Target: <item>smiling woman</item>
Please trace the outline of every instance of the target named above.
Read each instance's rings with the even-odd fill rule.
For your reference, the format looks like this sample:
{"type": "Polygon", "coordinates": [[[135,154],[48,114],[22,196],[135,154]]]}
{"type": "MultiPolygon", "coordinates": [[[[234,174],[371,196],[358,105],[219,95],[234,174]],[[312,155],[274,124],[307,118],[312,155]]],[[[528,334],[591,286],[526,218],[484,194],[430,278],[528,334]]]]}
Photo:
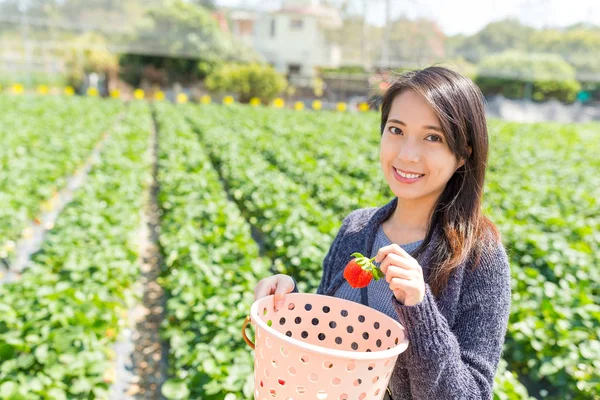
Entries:
{"type": "MultiPolygon", "coordinates": [[[[317,293],[363,303],[398,320],[407,329],[409,348],[399,356],[389,384],[392,399],[492,399],[494,379],[505,337],[511,301],[511,275],[506,253],[495,225],[482,214],[482,199],[488,152],[488,136],[482,94],[470,79],[446,68],[431,67],[399,76],[389,86],[383,98],[381,121],[380,164],[386,180],[395,197],[383,207],[356,209],[346,217],[323,262],[323,273],[317,293]],[[344,271],[353,254],[358,252],[375,260],[385,277],[357,290],[344,279],[344,271]]],[[[262,279],[255,289],[255,299],[274,293],[276,302],[295,289],[293,279],[285,274],[262,279]]]]}

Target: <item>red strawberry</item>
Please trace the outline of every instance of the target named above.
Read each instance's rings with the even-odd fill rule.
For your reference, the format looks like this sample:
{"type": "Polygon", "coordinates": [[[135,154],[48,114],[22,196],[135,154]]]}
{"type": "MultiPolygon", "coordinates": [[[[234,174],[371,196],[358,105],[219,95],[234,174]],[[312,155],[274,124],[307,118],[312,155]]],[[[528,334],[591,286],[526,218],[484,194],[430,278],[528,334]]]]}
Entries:
{"type": "Polygon", "coordinates": [[[353,260],[349,261],[344,270],[344,277],[353,288],[362,288],[368,286],[368,285],[373,277],[376,281],[384,276],[380,269],[373,264],[375,257],[369,259],[360,253],[353,253],[352,256],[355,257],[353,260]]]}

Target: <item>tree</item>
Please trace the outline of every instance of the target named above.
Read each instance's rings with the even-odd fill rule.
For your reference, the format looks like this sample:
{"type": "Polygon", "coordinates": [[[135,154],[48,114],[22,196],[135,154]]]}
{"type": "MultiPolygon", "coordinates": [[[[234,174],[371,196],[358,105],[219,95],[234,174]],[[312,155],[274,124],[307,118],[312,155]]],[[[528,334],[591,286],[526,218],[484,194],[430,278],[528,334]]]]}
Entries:
{"type": "Polygon", "coordinates": [[[441,59],[445,56],[445,36],[435,21],[424,19],[411,20],[405,17],[403,17],[391,22],[391,28],[388,52],[391,62],[403,65],[411,64],[415,66],[422,66],[441,59]]]}
{"type": "Polygon", "coordinates": [[[212,10],[216,9],[215,1],[213,0],[192,0],[192,2],[196,4],[206,8],[210,10],[212,10]]]}
{"type": "Polygon", "coordinates": [[[129,65],[125,73],[126,80],[133,84],[139,84],[141,71],[145,65],[153,65],[155,68],[165,70],[169,76],[176,76],[185,80],[201,79],[224,62],[229,61],[250,62],[259,60],[259,56],[250,49],[233,40],[229,34],[220,30],[218,24],[207,9],[201,6],[179,0],[172,0],[161,6],[148,9],[144,17],[137,27],[135,33],[128,43],[131,53],[121,58],[121,65],[129,65]]]}
{"type": "Polygon", "coordinates": [[[518,98],[529,97],[525,89],[530,88],[532,100],[543,101],[553,97],[564,102],[573,102],[581,86],[576,80],[575,69],[559,55],[555,54],[524,53],[515,51],[508,51],[502,53],[486,56],[478,66],[478,74],[475,81],[486,95],[500,94],[510,98],[518,98]]]}
{"type": "Polygon", "coordinates": [[[454,42],[455,47],[453,56],[461,56],[471,62],[478,63],[485,55],[502,52],[508,50],[529,51],[529,39],[536,29],[525,25],[514,19],[506,19],[504,20],[491,23],[486,26],[480,31],[474,35],[466,37],[459,43],[454,42]]]}
{"type": "Polygon", "coordinates": [[[532,47],[539,51],[559,54],[577,69],[578,74],[585,76],[595,75],[600,79],[600,64],[596,61],[600,59],[600,28],[587,27],[580,25],[576,25],[564,30],[548,29],[536,32],[532,35],[531,42],[532,47]]]}
{"type": "Polygon", "coordinates": [[[104,75],[107,79],[115,77],[118,69],[118,57],[109,50],[106,40],[102,35],[93,32],[89,32],[78,37],[71,42],[65,52],[65,62],[68,73],[68,83],[72,86],[76,88],[80,87],[83,82],[85,75],[94,72],[104,75]]]}

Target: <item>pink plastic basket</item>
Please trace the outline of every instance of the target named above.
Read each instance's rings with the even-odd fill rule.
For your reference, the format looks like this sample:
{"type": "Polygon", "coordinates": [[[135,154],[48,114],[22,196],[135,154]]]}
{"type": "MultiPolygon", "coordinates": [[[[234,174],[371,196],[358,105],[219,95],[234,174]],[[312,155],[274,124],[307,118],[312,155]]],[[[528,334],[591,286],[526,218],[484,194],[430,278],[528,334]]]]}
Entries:
{"type": "Polygon", "coordinates": [[[294,293],[286,295],[284,306],[278,311],[274,311],[274,296],[267,296],[255,301],[242,329],[243,338],[254,351],[255,400],[281,399],[286,400],[315,399],[321,400],[376,399],[383,398],[398,356],[409,346],[404,327],[398,322],[382,313],[358,303],[323,295],[294,293]],[[250,321],[255,328],[256,345],[246,337],[246,327],[250,321]]]}

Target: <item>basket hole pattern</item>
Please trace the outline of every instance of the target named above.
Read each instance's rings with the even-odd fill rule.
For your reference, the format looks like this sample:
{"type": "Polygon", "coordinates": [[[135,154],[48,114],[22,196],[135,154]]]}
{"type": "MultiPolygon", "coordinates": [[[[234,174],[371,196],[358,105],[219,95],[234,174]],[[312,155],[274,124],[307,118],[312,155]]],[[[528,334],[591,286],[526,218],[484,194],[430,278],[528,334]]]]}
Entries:
{"type": "MultiPolygon", "coordinates": [[[[370,320],[364,315],[351,314],[347,309],[332,310],[329,306],[316,306],[310,303],[300,304],[296,303],[287,304],[287,310],[279,314],[268,307],[264,307],[262,311],[264,319],[268,326],[279,331],[287,336],[306,341],[308,343],[345,351],[352,351],[367,352],[388,350],[395,346],[399,343],[400,338],[393,335],[389,326],[375,319],[370,320]]],[[[271,347],[271,343],[267,342],[267,347],[271,347]]]]}
{"type": "Polygon", "coordinates": [[[281,354],[286,357],[289,355],[289,352],[285,346],[281,346],[280,349],[281,354]]]}
{"type": "MultiPolygon", "coordinates": [[[[319,375],[312,373],[307,377],[311,383],[315,383],[319,382],[319,375]]],[[[331,384],[334,386],[338,386],[342,384],[342,379],[336,377],[331,380],[331,384]]],[[[327,399],[328,395],[326,391],[320,390],[317,396],[320,399],[327,399]]],[[[305,394],[306,390],[304,386],[297,386],[295,391],[299,394],[305,394]]],[[[290,376],[297,376],[297,370],[293,367],[289,367],[288,372],[290,376]]],[[[360,387],[363,383],[363,379],[357,379],[352,383],[356,388],[360,387]]],[[[278,384],[283,388],[286,384],[285,378],[278,378],[278,384]]],[[[349,362],[346,367],[353,370],[357,367],[354,362],[349,362]]],[[[380,376],[375,376],[372,380],[373,385],[380,380],[380,376]]],[[[276,391],[274,388],[269,391],[271,395],[275,394],[273,397],[276,397],[276,391]]],[[[270,375],[268,369],[265,369],[265,375],[268,379],[270,375]]],[[[390,368],[386,375],[386,380],[392,372],[390,368]]],[[[264,382],[260,379],[260,386],[264,388],[264,382]]],[[[333,363],[327,361],[323,364],[333,365],[333,363]]],[[[379,395],[380,389],[377,389],[375,396],[379,395]]],[[[376,364],[373,363],[369,365],[369,369],[376,364]]]]}
{"type": "MultiPolygon", "coordinates": [[[[369,351],[381,351],[389,349],[399,342],[395,328],[387,323],[339,308],[333,310],[329,307],[301,302],[288,303],[286,308],[277,313],[269,307],[263,308],[261,318],[271,329],[275,329],[282,333],[300,340],[304,339],[309,343],[342,350],[369,351]]],[[[297,400],[295,395],[291,396],[287,393],[283,396],[282,391],[291,390],[299,395],[306,395],[308,387],[316,383],[320,386],[329,384],[339,389],[346,384],[341,378],[326,376],[337,369],[355,371],[358,367],[355,361],[335,363],[331,360],[314,358],[302,353],[293,353],[293,346],[284,345],[274,342],[275,338],[257,328],[255,335],[263,340],[264,348],[259,349],[260,358],[256,359],[257,371],[264,371],[264,378],[260,376],[260,387],[269,393],[268,398],[284,397],[288,400],[297,400]],[[298,365],[298,357],[301,364],[311,368],[305,373],[301,371],[298,387],[290,382],[298,376],[298,370],[288,365],[298,365]],[[274,374],[274,380],[271,385],[265,387],[268,378],[274,374]],[[273,351],[263,350],[274,347],[273,351]],[[283,360],[291,354],[291,359],[283,360]],[[280,371],[273,368],[282,368],[280,371]]],[[[360,394],[359,399],[363,400],[370,396],[378,396],[383,390],[379,384],[384,379],[382,375],[375,376],[371,375],[351,381],[352,392],[333,396],[325,390],[318,390],[317,399],[326,400],[349,400],[351,393],[353,397],[360,394]],[[372,383],[377,385],[376,391],[366,394],[366,390],[372,383]]],[[[381,360],[387,370],[385,379],[389,378],[392,372],[391,360],[381,360]]],[[[359,368],[371,371],[377,368],[378,363],[372,362],[359,368]]]]}

